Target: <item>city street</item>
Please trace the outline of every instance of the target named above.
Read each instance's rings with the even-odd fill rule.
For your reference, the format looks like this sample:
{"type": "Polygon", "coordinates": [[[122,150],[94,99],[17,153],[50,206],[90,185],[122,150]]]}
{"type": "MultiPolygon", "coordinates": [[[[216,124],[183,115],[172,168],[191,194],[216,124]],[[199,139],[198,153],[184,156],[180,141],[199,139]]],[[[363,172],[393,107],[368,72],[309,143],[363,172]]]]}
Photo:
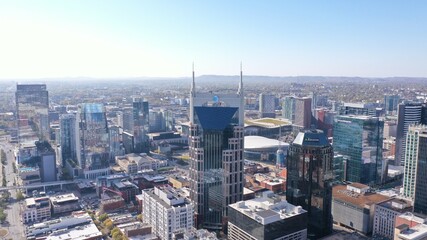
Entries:
{"type": "MultiPolygon", "coordinates": [[[[11,198],[8,207],[5,211],[8,214],[7,219],[8,223],[2,225],[10,232],[6,238],[7,239],[25,239],[24,228],[22,221],[21,223],[20,208],[20,203],[16,199],[16,190],[10,190],[11,198]]],[[[7,186],[13,186],[14,182],[16,181],[17,177],[13,170],[13,164],[14,158],[13,154],[14,146],[6,141],[4,138],[0,142],[0,148],[4,150],[6,154],[8,162],[5,166],[6,178],[7,182],[7,186]]]]}

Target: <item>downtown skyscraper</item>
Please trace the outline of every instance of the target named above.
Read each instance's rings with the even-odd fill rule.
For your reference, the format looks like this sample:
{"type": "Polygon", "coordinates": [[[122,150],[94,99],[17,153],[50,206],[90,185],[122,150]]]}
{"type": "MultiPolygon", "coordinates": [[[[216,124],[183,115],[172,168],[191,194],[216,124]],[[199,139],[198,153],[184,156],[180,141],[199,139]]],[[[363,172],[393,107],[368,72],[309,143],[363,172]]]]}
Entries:
{"type": "Polygon", "coordinates": [[[79,110],[77,116],[79,123],[79,139],[81,152],[80,152],[78,164],[83,170],[84,177],[88,179],[93,179],[99,176],[103,176],[109,174],[110,149],[109,148],[109,135],[105,108],[103,104],[93,103],[84,103],[79,106],[79,110]]]}
{"type": "Polygon", "coordinates": [[[307,211],[308,219],[308,234],[309,238],[317,239],[332,233],[332,217],[331,213],[332,201],[332,182],[334,177],[333,172],[333,149],[326,136],[321,130],[309,130],[304,132],[300,132],[289,147],[287,161],[287,183],[286,200],[293,205],[300,205],[307,211]]]}
{"type": "Polygon", "coordinates": [[[385,179],[385,168],[382,163],[382,152],[383,134],[384,122],[376,117],[361,115],[342,115],[335,118],[333,128],[334,143],[333,144],[335,153],[343,155],[347,160],[347,166],[344,170],[347,181],[356,182],[366,184],[381,184],[385,179]]]}
{"type": "Polygon", "coordinates": [[[24,142],[28,140],[32,141],[35,140],[45,140],[49,139],[49,122],[48,117],[49,103],[48,92],[46,88],[46,84],[18,84],[15,95],[16,99],[16,104],[18,135],[19,142],[24,142]]]}
{"type": "Polygon", "coordinates": [[[197,93],[195,83],[194,72],[190,95],[190,126],[189,145],[190,165],[189,169],[190,177],[190,198],[195,203],[196,227],[201,227],[213,230],[221,230],[227,224],[227,206],[243,199],[243,169],[244,129],[244,100],[242,76],[241,71],[239,90],[234,94],[197,93]]]}

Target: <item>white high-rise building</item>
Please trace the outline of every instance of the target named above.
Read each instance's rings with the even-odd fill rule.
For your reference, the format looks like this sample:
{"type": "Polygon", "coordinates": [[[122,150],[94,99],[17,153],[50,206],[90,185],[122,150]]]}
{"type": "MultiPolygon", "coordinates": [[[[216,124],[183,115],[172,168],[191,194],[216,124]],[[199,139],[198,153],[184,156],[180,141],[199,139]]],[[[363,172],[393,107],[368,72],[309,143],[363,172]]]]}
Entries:
{"type": "Polygon", "coordinates": [[[143,203],[142,214],[144,223],[149,223],[152,227],[152,232],[157,235],[161,239],[165,240],[168,239],[172,239],[173,234],[180,233],[190,230],[193,225],[194,207],[192,203],[173,188],[169,186],[162,186],[144,190],[142,191],[143,203]]]}
{"type": "Polygon", "coordinates": [[[415,195],[416,181],[417,170],[420,138],[427,138],[427,126],[423,125],[410,125],[407,132],[406,137],[406,145],[404,155],[404,170],[403,191],[403,195],[409,198],[414,199],[415,195]]]}

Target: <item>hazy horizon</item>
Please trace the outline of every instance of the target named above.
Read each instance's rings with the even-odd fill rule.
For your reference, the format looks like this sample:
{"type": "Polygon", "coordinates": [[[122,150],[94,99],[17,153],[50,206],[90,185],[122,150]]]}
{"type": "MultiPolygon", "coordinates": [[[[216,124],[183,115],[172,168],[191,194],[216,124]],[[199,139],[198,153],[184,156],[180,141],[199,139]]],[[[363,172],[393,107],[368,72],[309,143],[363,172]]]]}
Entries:
{"type": "Polygon", "coordinates": [[[424,26],[427,21],[427,1],[343,1],[331,0],[319,2],[313,1],[274,1],[266,3],[257,1],[208,1],[200,2],[188,0],[176,2],[172,1],[80,1],[53,1],[49,0],[33,1],[0,1],[0,79],[20,79],[63,78],[81,76],[92,78],[127,78],[144,76],[148,78],[183,78],[191,76],[191,63],[195,62],[197,75],[238,75],[242,60],[244,75],[269,76],[330,76],[387,77],[397,76],[418,77],[427,76],[427,31],[424,26]]]}

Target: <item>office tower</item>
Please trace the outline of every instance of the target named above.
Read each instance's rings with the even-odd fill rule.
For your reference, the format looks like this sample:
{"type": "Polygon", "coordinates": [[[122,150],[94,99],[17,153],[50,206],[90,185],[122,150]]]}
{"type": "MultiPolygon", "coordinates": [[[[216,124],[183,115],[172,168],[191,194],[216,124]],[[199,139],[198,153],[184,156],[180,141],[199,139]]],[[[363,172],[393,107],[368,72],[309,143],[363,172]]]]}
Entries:
{"type": "Polygon", "coordinates": [[[333,143],[335,153],[343,155],[347,160],[347,165],[345,170],[346,180],[348,181],[366,184],[378,184],[382,183],[386,175],[382,163],[383,128],[385,123],[377,117],[347,115],[349,116],[337,116],[335,119],[333,129],[334,132],[333,143]]]}
{"type": "Polygon", "coordinates": [[[336,113],[329,110],[325,108],[318,108],[314,110],[314,118],[316,121],[316,128],[322,130],[328,137],[332,137],[333,129],[333,123],[336,113]]]}
{"type": "Polygon", "coordinates": [[[315,109],[316,109],[318,105],[317,99],[318,95],[316,93],[312,92],[309,92],[311,93],[307,96],[312,99],[311,104],[311,110],[313,113],[315,109]]]}
{"type": "Polygon", "coordinates": [[[242,201],[229,205],[228,238],[230,240],[253,239],[288,239],[303,240],[307,239],[307,211],[298,206],[294,206],[270,191],[262,192],[262,196],[250,200],[242,201]]]}
{"type": "Polygon", "coordinates": [[[339,114],[342,115],[366,115],[371,116],[378,117],[380,113],[380,110],[377,110],[376,105],[377,104],[371,103],[344,103],[343,105],[339,107],[339,114]]]}
{"type": "MultiPolygon", "coordinates": [[[[424,169],[421,168],[426,167],[425,163],[427,156],[427,126],[423,125],[409,125],[406,140],[406,147],[404,157],[404,170],[403,191],[403,195],[408,198],[414,200],[417,190],[416,192],[417,187],[426,187],[426,184],[423,185],[423,180],[426,178],[421,175],[417,175],[420,173],[425,175],[426,173],[424,169]],[[418,176],[420,177],[418,180],[418,176]]],[[[421,191],[425,193],[425,188],[421,191]]],[[[418,196],[422,196],[422,192],[421,194],[418,196]]]]}
{"type": "Polygon", "coordinates": [[[165,126],[164,122],[163,113],[159,110],[151,110],[149,113],[149,119],[150,123],[149,124],[149,128],[151,133],[156,132],[164,132],[165,130],[165,126]]]}
{"type": "Polygon", "coordinates": [[[102,104],[92,103],[85,103],[79,106],[78,117],[80,127],[79,132],[81,150],[81,158],[79,165],[83,170],[84,177],[92,179],[97,177],[109,174],[109,140],[105,108],[102,104]]]}
{"type": "Polygon", "coordinates": [[[124,148],[123,147],[121,143],[122,141],[120,136],[120,130],[119,126],[111,126],[108,128],[109,134],[109,138],[110,158],[110,162],[114,162],[115,160],[115,156],[121,156],[125,154],[124,148]]]}
{"type": "Polygon", "coordinates": [[[68,160],[73,161],[77,166],[80,158],[79,153],[80,155],[80,146],[78,134],[79,133],[78,129],[78,125],[76,121],[76,114],[61,114],[60,117],[60,136],[61,162],[63,167],[65,167],[68,160]]]}
{"type": "Polygon", "coordinates": [[[400,98],[398,95],[385,95],[384,98],[384,109],[387,115],[391,114],[392,116],[394,112],[397,111],[398,106],[400,98]]]}
{"type": "Polygon", "coordinates": [[[295,97],[291,96],[286,96],[282,104],[282,114],[283,118],[290,120],[293,124],[295,120],[295,97]]]}
{"type": "Polygon", "coordinates": [[[148,137],[147,135],[149,131],[149,106],[148,102],[139,97],[135,97],[132,104],[133,112],[133,124],[134,146],[134,152],[136,153],[149,152],[149,147],[148,137]]]}
{"type": "Polygon", "coordinates": [[[193,204],[183,197],[181,193],[169,186],[167,185],[161,187],[159,186],[149,189],[143,190],[142,193],[143,202],[142,215],[143,222],[152,225],[152,232],[157,235],[160,239],[167,240],[173,239],[172,234],[186,231],[193,227],[194,208],[193,204]]]}
{"type": "Polygon", "coordinates": [[[308,213],[308,232],[309,238],[316,239],[327,235],[332,232],[332,217],[331,213],[332,195],[332,182],[334,178],[332,160],[333,162],[333,150],[325,134],[319,130],[313,130],[299,133],[292,144],[289,147],[287,161],[287,187],[286,198],[289,203],[302,206],[308,213]]]}
{"type": "Polygon", "coordinates": [[[18,139],[20,143],[28,141],[28,140],[49,139],[49,130],[48,111],[49,107],[48,92],[46,89],[46,84],[18,84],[15,95],[16,99],[16,106],[18,133],[18,139]]]}
{"type": "Polygon", "coordinates": [[[295,98],[295,120],[294,124],[305,129],[309,129],[311,126],[311,120],[312,116],[311,107],[311,98],[307,98],[306,97],[302,98],[295,98]]]}
{"type": "Polygon", "coordinates": [[[190,167],[189,165],[190,183],[190,198],[195,203],[196,226],[214,230],[219,230],[225,227],[228,205],[242,200],[243,192],[243,162],[244,136],[244,105],[242,71],[239,88],[236,94],[196,93],[195,88],[194,70],[193,72],[193,81],[191,86],[190,99],[190,124],[189,145],[190,167]]]}
{"type": "MultiPolygon", "coordinates": [[[[417,159],[416,164],[415,186],[414,205],[414,212],[424,215],[427,215],[427,126],[423,125],[419,127],[417,154],[416,152],[417,159]]],[[[410,159],[411,150],[408,144],[405,156],[410,159]]],[[[412,166],[406,167],[406,158],[405,159],[405,175],[406,173],[406,169],[410,170],[412,166]]],[[[409,145],[409,135],[410,135],[408,131],[408,143],[409,145]]],[[[406,177],[404,177],[404,181],[407,181],[406,177]]]]}
{"type": "Polygon", "coordinates": [[[263,118],[267,117],[270,118],[275,118],[275,96],[270,94],[261,93],[259,96],[259,109],[260,117],[263,118]]]}
{"type": "Polygon", "coordinates": [[[404,164],[405,157],[406,141],[406,135],[410,124],[419,124],[421,121],[422,111],[422,107],[421,103],[403,103],[398,105],[398,119],[397,123],[396,144],[395,165],[400,166],[404,164]]]}
{"type": "Polygon", "coordinates": [[[40,177],[42,182],[49,182],[56,181],[57,179],[56,153],[49,143],[50,142],[44,141],[37,141],[39,142],[36,142],[39,170],[40,168],[40,177]]]}

